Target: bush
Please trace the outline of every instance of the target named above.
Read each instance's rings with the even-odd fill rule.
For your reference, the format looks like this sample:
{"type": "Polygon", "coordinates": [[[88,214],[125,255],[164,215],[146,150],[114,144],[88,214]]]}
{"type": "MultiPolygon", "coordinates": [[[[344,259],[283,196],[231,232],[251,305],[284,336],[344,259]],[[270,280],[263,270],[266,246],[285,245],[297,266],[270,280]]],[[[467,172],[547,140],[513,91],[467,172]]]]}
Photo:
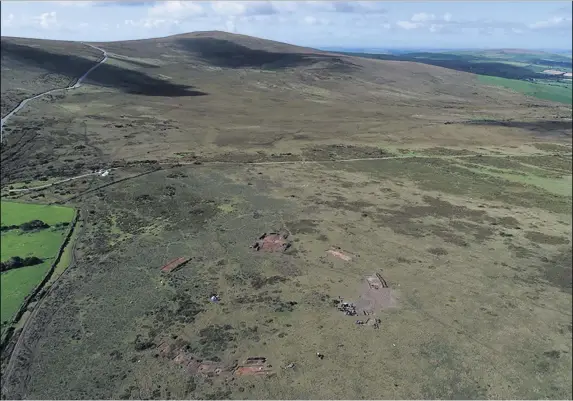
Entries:
{"type": "Polygon", "coordinates": [[[19,226],[15,225],[11,225],[9,226],[2,226],[0,227],[0,231],[8,231],[10,230],[19,229],[19,226]]]}
{"type": "Polygon", "coordinates": [[[26,231],[38,230],[48,228],[51,226],[40,220],[32,220],[32,221],[24,223],[19,227],[21,230],[26,231]]]}
{"type": "Polygon", "coordinates": [[[34,256],[30,257],[22,258],[18,256],[14,256],[7,261],[1,262],[0,267],[0,271],[6,271],[17,268],[36,265],[43,263],[43,260],[39,258],[34,256]]]}

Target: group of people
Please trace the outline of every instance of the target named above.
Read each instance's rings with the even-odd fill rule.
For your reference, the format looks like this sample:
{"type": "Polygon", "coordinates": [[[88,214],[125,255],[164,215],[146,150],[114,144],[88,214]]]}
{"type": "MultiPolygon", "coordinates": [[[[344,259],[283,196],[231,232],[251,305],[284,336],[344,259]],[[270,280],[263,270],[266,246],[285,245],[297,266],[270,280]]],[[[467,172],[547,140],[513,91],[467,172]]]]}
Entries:
{"type": "Polygon", "coordinates": [[[356,308],[354,304],[346,302],[341,301],[338,306],[338,310],[343,312],[348,316],[356,316],[357,314],[356,308]]]}
{"type": "MultiPolygon", "coordinates": [[[[339,311],[344,312],[348,316],[357,316],[358,314],[356,310],[356,306],[352,303],[342,301],[344,300],[339,295],[338,300],[333,301],[339,311]]],[[[374,319],[374,323],[371,323],[370,317],[367,321],[359,320],[355,320],[355,324],[359,325],[363,325],[367,324],[372,325],[376,329],[380,328],[381,320],[379,319],[374,319]]],[[[364,311],[364,316],[372,313],[364,311]]]]}

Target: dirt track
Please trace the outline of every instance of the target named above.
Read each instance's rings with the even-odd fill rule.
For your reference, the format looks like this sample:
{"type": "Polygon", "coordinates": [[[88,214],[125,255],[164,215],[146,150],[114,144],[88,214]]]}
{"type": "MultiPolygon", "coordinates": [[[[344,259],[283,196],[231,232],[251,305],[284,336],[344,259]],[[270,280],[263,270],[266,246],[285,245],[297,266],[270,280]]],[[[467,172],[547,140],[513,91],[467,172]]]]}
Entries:
{"type": "Polygon", "coordinates": [[[104,50],[100,48],[89,44],[85,44],[85,45],[100,51],[103,53],[102,59],[79,78],[77,80],[73,85],[70,85],[64,88],[56,88],[25,99],[21,101],[19,105],[7,115],[1,119],[0,130],[0,143],[4,142],[3,141],[3,132],[5,123],[16,113],[20,110],[30,101],[44,96],[55,92],[65,90],[76,89],[80,87],[82,82],[85,80],[90,73],[102,64],[106,62],[108,58],[107,54],[104,50]]]}

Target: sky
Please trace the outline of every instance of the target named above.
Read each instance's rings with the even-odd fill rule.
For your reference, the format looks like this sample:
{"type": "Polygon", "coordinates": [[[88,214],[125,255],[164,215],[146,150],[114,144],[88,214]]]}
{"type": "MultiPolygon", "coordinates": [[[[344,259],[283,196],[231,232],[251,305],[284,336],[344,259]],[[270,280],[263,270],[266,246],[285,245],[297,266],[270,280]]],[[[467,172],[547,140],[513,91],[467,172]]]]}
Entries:
{"type": "Polygon", "coordinates": [[[170,1],[146,2],[124,1],[17,1],[1,1],[1,35],[63,40],[108,41],[150,38],[197,31],[218,30],[248,35],[305,46],[318,47],[367,48],[501,48],[556,49],[570,50],[572,46],[572,2],[537,1],[503,2],[492,1],[472,2],[407,2],[352,1],[348,2],[314,1],[170,1]]]}

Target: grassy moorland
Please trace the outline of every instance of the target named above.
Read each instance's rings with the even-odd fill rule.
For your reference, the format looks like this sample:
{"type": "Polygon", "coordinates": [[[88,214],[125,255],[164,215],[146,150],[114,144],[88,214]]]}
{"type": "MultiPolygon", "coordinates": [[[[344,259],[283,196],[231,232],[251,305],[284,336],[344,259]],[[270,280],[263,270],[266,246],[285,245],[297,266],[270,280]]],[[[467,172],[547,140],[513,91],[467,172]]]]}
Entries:
{"type": "MultiPolygon", "coordinates": [[[[400,399],[571,398],[571,204],[571,105],[539,99],[478,81],[474,74],[419,62],[374,59],[327,53],[249,37],[218,32],[203,32],[156,39],[98,44],[110,57],[78,90],[38,102],[8,123],[0,172],[5,200],[50,202],[80,208],[82,230],[69,257],[74,263],[36,306],[3,373],[3,394],[6,398],[133,399],[400,399]],[[83,177],[39,190],[7,193],[25,183],[79,176],[94,169],[114,167],[109,177],[83,177]],[[251,245],[264,233],[284,232],[291,245],[285,252],[256,251],[251,245]],[[265,357],[270,376],[239,375],[236,366],[252,356],[265,357]],[[360,316],[347,316],[334,306],[339,297],[363,306],[360,316]],[[364,280],[378,272],[388,287],[373,293],[364,280]],[[162,265],[181,256],[190,261],[171,273],[161,272],[162,265]],[[213,293],[220,295],[220,303],[209,302],[213,293]]],[[[3,58],[41,68],[40,61],[61,56],[39,45],[3,53],[3,58]]],[[[70,64],[84,57],[69,52],[59,72],[73,74],[70,64]]]]}
{"type": "Polygon", "coordinates": [[[385,60],[410,61],[439,66],[455,70],[477,74],[479,81],[489,85],[495,85],[514,90],[523,94],[541,99],[568,104],[572,104],[572,80],[561,77],[549,76],[542,72],[546,70],[558,70],[564,72],[572,72],[572,59],[563,55],[537,52],[492,50],[480,51],[425,52],[391,54],[375,54],[345,53],[363,57],[385,60]]]}

